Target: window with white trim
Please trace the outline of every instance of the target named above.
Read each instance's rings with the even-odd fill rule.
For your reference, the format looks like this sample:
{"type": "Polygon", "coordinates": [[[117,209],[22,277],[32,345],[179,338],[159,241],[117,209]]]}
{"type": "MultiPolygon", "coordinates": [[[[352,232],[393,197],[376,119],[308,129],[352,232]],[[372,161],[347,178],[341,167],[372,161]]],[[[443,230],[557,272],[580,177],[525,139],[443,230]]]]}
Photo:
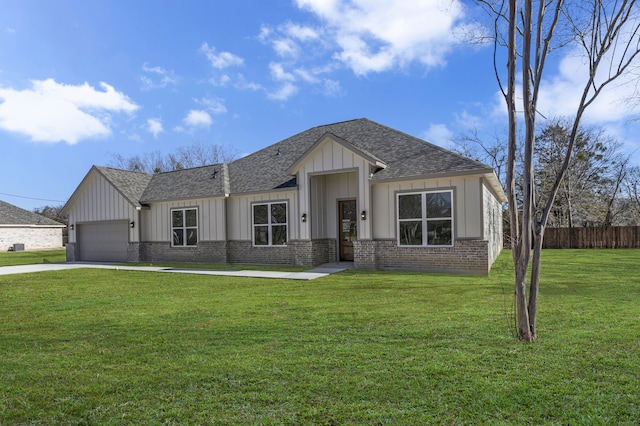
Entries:
{"type": "Polygon", "coordinates": [[[171,222],[172,244],[173,247],[190,247],[197,246],[198,238],[198,216],[197,208],[184,208],[180,209],[171,209],[171,222]]]}
{"type": "Polygon", "coordinates": [[[253,204],[252,208],[253,242],[254,246],[283,246],[287,244],[288,227],[287,202],[274,202],[270,203],[253,204]]]}
{"type": "Polygon", "coordinates": [[[426,247],[440,247],[453,245],[454,226],[453,221],[453,190],[445,191],[429,191],[413,193],[401,193],[397,195],[398,241],[398,246],[413,247],[419,246],[426,247]]]}

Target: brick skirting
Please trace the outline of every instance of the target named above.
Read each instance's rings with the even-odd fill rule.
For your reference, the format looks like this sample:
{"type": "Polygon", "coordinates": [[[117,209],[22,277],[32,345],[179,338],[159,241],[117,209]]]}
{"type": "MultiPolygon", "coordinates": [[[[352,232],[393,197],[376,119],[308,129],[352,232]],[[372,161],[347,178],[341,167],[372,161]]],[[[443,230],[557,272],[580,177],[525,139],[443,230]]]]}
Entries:
{"type": "MultiPolygon", "coordinates": [[[[180,262],[232,264],[265,264],[311,266],[337,261],[337,241],[333,239],[322,239],[310,241],[290,241],[288,245],[283,247],[254,247],[251,241],[201,241],[196,248],[175,248],[166,242],[129,243],[127,253],[128,262],[180,262]]],[[[483,240],[458,240],[453,247],[435,248],[398,247],[396,240],[363,240],[354,242],[354,268],[359,269],[408,270],[435,272],[487,274],[491,267],[488,242],[483,240]]],[[[68,262],[77,260],[76,244],[68,243],[66,247],[68,262]]]]}
{"type": "MultiPolygon", "coordinates": [[[[227,264],[227,241],[200,241],[197,247],[172,247],[169,242],[151,242],[139,243],[139,259],[129,261],[155,262],[175,262],[198,263],[204,263],[227,264]]],[[[129,244],[128,258],[133,259],[135,250],[130,247],[138,244],[129,244]]]]}
{"type": "Polygon", "coordinates": [[[441,248],[407,247],[398,247],[395,240],[354,241],[354,266],[358,269],[414,270],[418,271],[487,274],[490,269],[488,242],[483,240],[457,240],[453,247],[441,248]]]}
{"type": "Polygon", "coordinates": [[[336,261],[336,241],[332,239],[322,239],[310,241],[297,240],[291,241],[285,246],[280,247],[254,246],[251,241],[229,241],[228,246],[228,261],[232,264],[274,264],[304,266],[316,266],[323,263],[336,261]]]}

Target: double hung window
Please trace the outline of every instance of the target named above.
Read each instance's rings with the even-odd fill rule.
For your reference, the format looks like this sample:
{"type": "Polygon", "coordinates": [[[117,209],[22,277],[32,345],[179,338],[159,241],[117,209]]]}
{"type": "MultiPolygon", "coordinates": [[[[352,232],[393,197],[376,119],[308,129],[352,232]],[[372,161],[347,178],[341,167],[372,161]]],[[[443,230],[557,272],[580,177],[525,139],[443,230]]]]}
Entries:
{"type": "Polygon", "coordinates": [[[253,239],[253,244],[257,246],[282,246],[286,245],[288,232],[287,211],[287,202],[275,202],[271,203],[253,204],[252,209],[253,239]]]}
{"type": "Polygon", "coordinates": [[[197,246],[198,238],[198,216],[196,208],[184,208],[182,209],[175,209],[171,210],[172,238],[172,247],[184,247],[197,246]]]}
{"type": "Polygon", "coordinates": [[[408,193],[402,193],[397,195],[398,239],[398,246],[416,246],[437,247],[453,245],[453,219],[452,190],[447,191],[408,193]]]}

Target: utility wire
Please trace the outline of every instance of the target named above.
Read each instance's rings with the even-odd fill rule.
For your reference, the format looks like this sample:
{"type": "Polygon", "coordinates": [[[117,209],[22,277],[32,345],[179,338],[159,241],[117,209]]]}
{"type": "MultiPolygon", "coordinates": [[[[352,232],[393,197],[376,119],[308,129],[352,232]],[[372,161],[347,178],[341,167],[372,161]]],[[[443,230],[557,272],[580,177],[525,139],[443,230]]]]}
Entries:
{"type": "Polygon", "coordinates": [[[42,201],[59,202],[63,203],[67,201],[64,200],[60,200],[48,199],[38,198],[23,196],[12,194],[4,193],[0,192],[0,195],[2,195],[20,198],[34,200],[42,201]]]}

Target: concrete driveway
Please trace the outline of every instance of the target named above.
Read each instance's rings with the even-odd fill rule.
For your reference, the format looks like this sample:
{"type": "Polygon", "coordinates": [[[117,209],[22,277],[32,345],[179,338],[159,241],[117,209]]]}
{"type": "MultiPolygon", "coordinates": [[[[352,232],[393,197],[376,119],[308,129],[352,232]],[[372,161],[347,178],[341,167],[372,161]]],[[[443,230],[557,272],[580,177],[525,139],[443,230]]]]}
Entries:
{"type": "Polygon", "coordinates": [[[301,280],[310,280],[322,277],[349,269],[349,265],[341,264],[327,264],[311,270],[303,272],[290,272],[247,270],[214,270],[179,268],[144,266],[126,266],[114,264],[91,263],[79,262],[77,263],[61,263],[41,264],[21,265],[0,267],[0,275],[5,275],[52,271],[84,268],[140,271],[174,273],[242,277],[265,278],[292,279],[301,280]]]}

